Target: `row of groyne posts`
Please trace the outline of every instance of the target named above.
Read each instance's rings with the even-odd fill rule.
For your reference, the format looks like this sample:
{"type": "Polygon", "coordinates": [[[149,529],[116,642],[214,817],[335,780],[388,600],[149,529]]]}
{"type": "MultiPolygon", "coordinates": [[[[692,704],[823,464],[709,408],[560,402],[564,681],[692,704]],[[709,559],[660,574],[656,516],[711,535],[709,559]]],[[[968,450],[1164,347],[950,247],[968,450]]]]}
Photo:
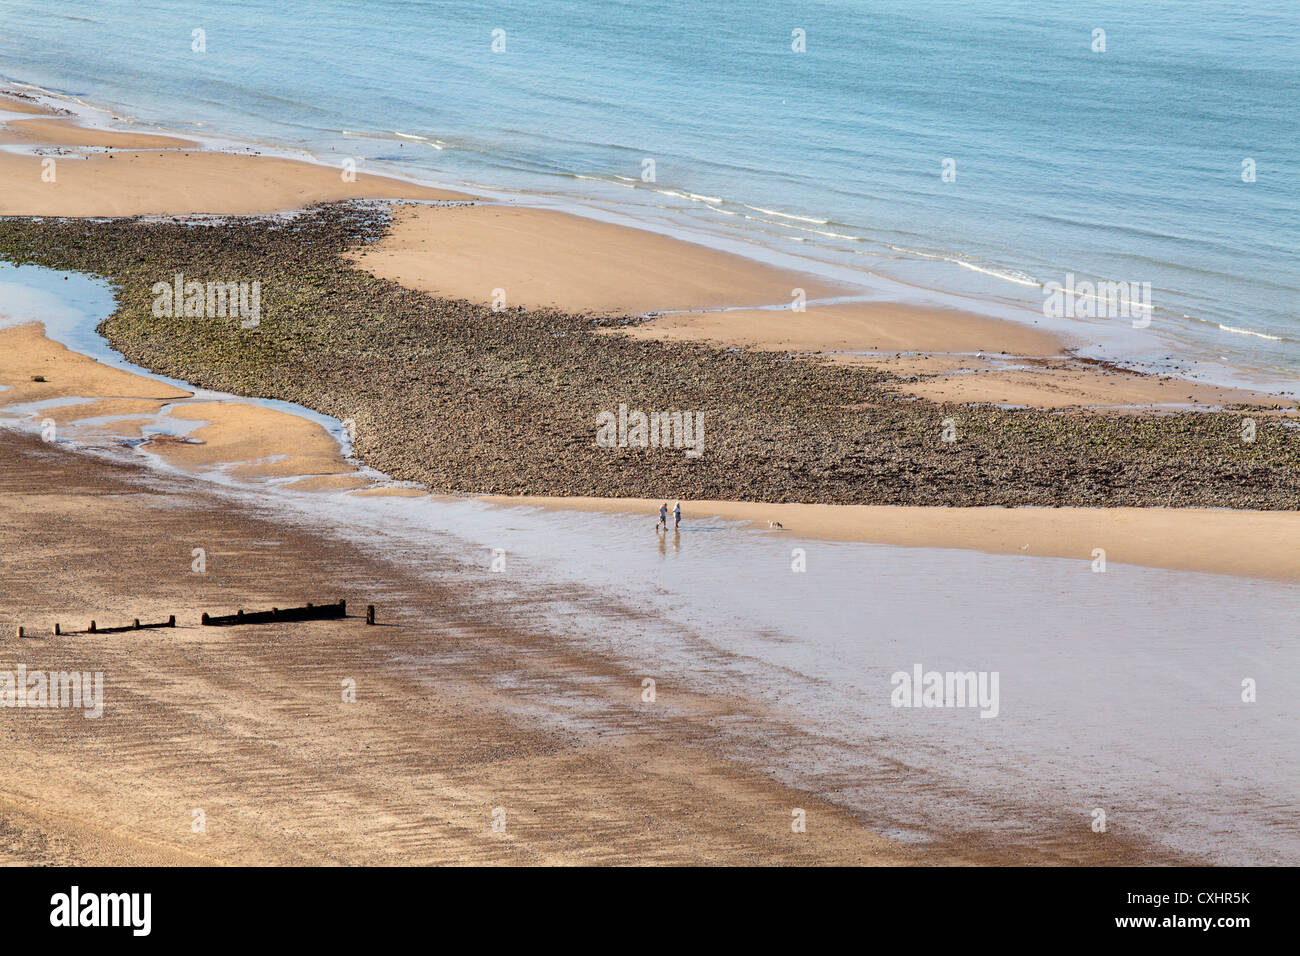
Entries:
{"type": "MultiPolygon", "coordinates": [[[[333,603],[317,605],[309,602],[303,607],[274,608],[264,611],[246,611],[239,609],[234,614],[214,615],[204,612],[200,619],[200,625],[216,627],[334,619],[347,617],[346,599],[333,603]]],[[[103,634],[176,627],[176,616],[171,614],[165,622],[155,623],[142,623],[137,617],[131,625],[101,627],[93,619],[86,630],[64,630],[59,622],[53,625],[53,635],[86,634],[103,634]]],[[[375,625],[375,606],[371,604],[366,607],[365,621],[367,625],[375,625]]],[[[17,635],[19,639],[36,636],[22,626],[17,626],[17,635]]]]}

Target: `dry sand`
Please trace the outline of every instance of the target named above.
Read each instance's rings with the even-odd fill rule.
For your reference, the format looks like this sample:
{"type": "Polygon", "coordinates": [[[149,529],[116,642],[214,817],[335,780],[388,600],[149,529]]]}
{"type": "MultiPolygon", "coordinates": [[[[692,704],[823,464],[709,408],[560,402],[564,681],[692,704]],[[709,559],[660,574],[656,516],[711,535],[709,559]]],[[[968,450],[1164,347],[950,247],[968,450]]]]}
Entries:
{"type": "Polygon", "coordinates": [[[107,366],[47,338],[42,323],[35,322],[0,330],[0,384],[10,388],[0,393],[0,404],[7,405],[43,401],[74,396],[92,398],[108,397],[163,400],[189,397],[191,393],[140,375],[107,366]],[[42,382],[32,381],[37,377],[44,378],[42,382]]]}
{"type": "MultiPolygon", "coordinates": [[[[879,368],[916,379],[898,384],[897,391],[940,403],[990,403],[1045,408],[1139,408],[1152,406],[1221,407],[1234,403],[1272,406],[1280,401],[1276,396],[1129,371],[1106,364],[1081,361],[1067,355],[1072,342],[1049,331],[969,313],[894,303],[854,303],[808,307],[806,312],[743,309],[665,315],[611,332],[637,338],[817,354],[831,360],[879,368]]],[[[1294,400],[1287,398],[1282,404],[1293,408],[1294,400]]]]}
{"type": "Polygon", "coordinates": [[[156,134],[89,129],[65,117],[38,117],[30,119],[10,120],[0,132],[0,144],[27,144],[47,146],[80,147],[133,150],[176,148],[195,150],[200,148],[198,143],[192,140],[156,134]]]}
{"type": "MultiPolygon", "coordinates": [[[[449,207],[398,207],[390,236],[354,256],[366,269],[414,288],[477,302],[492,302],[499,288],[507,306],[554,307],[577,312],[636,315],[669,310],[733,310],[667,315],[623,331],[631,335],[816,354],[922,376],[897,388],[934,401],[987,402],[1055,408],[1107,408],[1151,405],[1220,406],[1227,403],[1274,404],[1274,397],[1129,373],[1059,358],[1071,343],[1043,329],[953,310],[885,303],[810,306],[803,314],[787,309],[796,287],[812,299],[852,293],[853,288],[661,235],[548,210],[481,204],[449,207]],[[1003,354],[1054,359],[1010,366],[1003,354]],[[733,307],[784,305],[778,312],[733,307]]],[[[0,107],[30,114],[0,126],[0,144],[46,145],[56,161],[56,183],[43,181],[43,155],[0,154],[0,215],[121,216],[152,214],[258,214],[352,197],[460,201],[474,197],[362,174],[348,184],[334,168],[269,157],[205,151],[178,137],[85,129],[26,100],[0,97],[0,107]]]]}
{"type": "Polygon", "coordinates": [[[339,170],[284,159],[220,153],[123,151],[108,155],[57,159],[55,184],[42,181],[42,157],[0,154],[0,178],[7,186],[0,194],[0,215],[86,217],[119,217],[167,214],[253,214],[292,210],[316,203],[352,198],[463,199],[459,194],[416,186],[361,173],[354,184],[341,181],[339,170]]]}
{"type": "MultiPolygon", "coordinates": [[[[1072,409],[1121,410],[1137,413],[1165,407],[1181,410],[1215,409],[1244,404],[1262,411],[1294,412],[1296,404],[1293,398],[1151,374],[1146,374],[1100,363],[1054,359],[1004,359],[993,357],[974,362],[963,370],[937,371],[922,379],[897,386],[899,391],[939,403],[989,403],[1013,406],[1072,409]]],[[[889,368],[887,360],[878,367],[889,368]]]]}
{"type": "Polygon", "coordinates": [[[51,115],[51,111],[24,96],[11,94],[7,91],[0,91],[0,112],[11,112],[32,115],[51,115]]]}
{"type": "Polygon", "coordinates": [[[809,298],[846,293],[844,287],[673,238],[554,211],[483,204],[452,207],[406,207],[398,210],[390,237],[354,256],[371,273],[441,296],[491,304],[497,288],[504,291],[506,307],[553,307],[576,313],[635,314],[651,310],[708,308],[730,305],[756,305],[791,301],[793,288],[804,288],[809,298]]]}

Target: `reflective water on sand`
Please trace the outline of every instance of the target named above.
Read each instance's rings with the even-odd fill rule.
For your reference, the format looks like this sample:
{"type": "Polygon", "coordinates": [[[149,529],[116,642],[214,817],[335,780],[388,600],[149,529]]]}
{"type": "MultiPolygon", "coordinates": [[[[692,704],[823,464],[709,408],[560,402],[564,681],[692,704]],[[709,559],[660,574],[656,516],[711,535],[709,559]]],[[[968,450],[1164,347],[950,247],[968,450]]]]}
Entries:
{"type": "MultiPolygon", "coordinates": [[[[699,513],[686,501],[681,532],[656,533],[652,514],[622,515],[501,506],[478,500],[296,492],[280,483],[241,484],[223,472],[212,472],[213,486],[344,536],[427,577],[471,590],[487,583],[514,593],[531,626],[547,628],[557,642],[606,654],[659,683],[658,704],[672,710],[678,688],[728,695],[738,707],[716,718],[718,747],[789,782],[851,807],[879,831],[916,843],[956,829],[1019,838],[1091,826],[1095,809],[1105,810],[1109,832],[1141,837],[1225,863],[1300,862],[1299,710],[1290,691],[1300,678],[1294,623],[1300,618],[1300,587],[1274,582],[1117,565],[1095,574],[1089,561],[802,540],[797,529],[755,531],[699,513]],[[922,671],[997,673],[996,717],[982,717],[979,708],[892,707],[893,674],[922,671]],[[1258,682],[1258,702],[1241,700],[1246,680],[1258,682]]],[[[107,362],[148,375],[120,358],[92,330],[112,302],[94,281],[6,266],[0,273],[0,315],[45,319],[49,336],[107,362]]],[[[594,719],[581,694],[539,701],[535,694],[525,703],[541,718],[582,725],[594,719]]],[[[33,429],[39,416],[0,410],[0,424],[33,429]]],[[[158,458],[119,448],[158,468],[158,458]]]]}

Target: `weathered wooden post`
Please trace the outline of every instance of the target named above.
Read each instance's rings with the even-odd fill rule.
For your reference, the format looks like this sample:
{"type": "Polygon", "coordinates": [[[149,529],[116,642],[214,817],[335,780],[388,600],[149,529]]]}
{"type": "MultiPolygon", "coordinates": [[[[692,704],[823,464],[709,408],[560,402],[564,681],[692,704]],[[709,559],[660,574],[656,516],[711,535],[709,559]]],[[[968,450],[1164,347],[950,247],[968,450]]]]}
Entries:
{"type": "Polygon", "coordinates": [[[209,622],[209,616],[207,612],[203,612],[201,616],[201,626],[208,626],[209,622]]]}
{"type": "Polygon", "coordinates": [[[89,633],[96,633],[96,623],[93,619],[90,623],[88,630],[89,633]]]}
{"type": "Polygon", "coordinates": [[[54,634],[57,636],[61,635],[60,624],[56,622],[54,625],[54,634]]]}
{"type": "Polygon", "coordinates": [[[17,626],[17,639],[23,639],[25,635],[24,632],[24,628],[21,626],[17,626]]]}
{"type": "Polygon", "coordinates": [[[375,625],[375,606],[372,604],[367,606],[366,617],[366,625],[375,625]]]}
{"type": "Polygon", "coordinates": [[[174,628],[176,625],[176,619],[174,614],[169,616],[168,623],[168,627],[174,628]]]}
{"type": "Polygon", "coordinates": [[[238,609],[236,615],[237,622],[243,622],[244,613],[242,609],[238,609]]]}
{"type": "Polygon", "coordinates": [[[133,620],[133,629],[139,630],[141,626],[140,624],[140,620],[137,618],[133,620]]]}
{"type": "Polygon", "coordinates": [[[346,600],[341,599],[337,602],[340,607],[344,616],[346,616],[346,600]]]}

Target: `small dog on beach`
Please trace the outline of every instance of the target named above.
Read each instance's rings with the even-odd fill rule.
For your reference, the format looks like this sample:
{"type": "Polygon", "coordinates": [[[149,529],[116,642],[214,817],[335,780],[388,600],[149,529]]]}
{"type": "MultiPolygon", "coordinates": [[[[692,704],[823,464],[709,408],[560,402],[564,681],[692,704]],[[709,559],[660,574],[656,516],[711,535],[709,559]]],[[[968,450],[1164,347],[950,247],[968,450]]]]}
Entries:
{"type": "Polygon", "coordinates": [[[778,521],[770,520],[768,523],[770,529],[783,529],[783,525],[778,521]]]}

